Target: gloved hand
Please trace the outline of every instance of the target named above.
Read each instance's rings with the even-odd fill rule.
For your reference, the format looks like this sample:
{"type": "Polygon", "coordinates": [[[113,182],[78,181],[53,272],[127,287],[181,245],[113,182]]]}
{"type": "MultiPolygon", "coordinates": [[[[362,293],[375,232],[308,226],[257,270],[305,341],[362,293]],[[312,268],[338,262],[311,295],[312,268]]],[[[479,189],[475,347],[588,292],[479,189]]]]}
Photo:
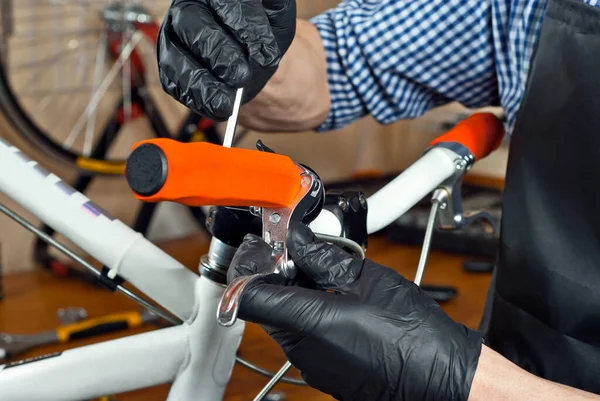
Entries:
{"type": "Polygon", "coordinates": [[[227,0],[174,0],[166,15],[160,30],[157,49],[160,80],[164,90],[185,105],[196,112],[216,121],[226,120],[231,114],[237,88],[244,87],[244,103],[256,96],[275,72],[283,55],[288,49],[295,35],[296,21],[296,0],[227,0]]]}
{"type": "MultiPolygon", "coordinates": [[[[266,276],[247,287],[241,299],[239,318],[261,324],[279,344],[292,364],[300,370],[305,381],[311,386],[340,400],[366,401],[467,400],[482,347],[481,334],[451,320],[435,302],[418,287],[390,269],[368,260],[361,260],[348,254],[339,247],[317,240],[309,229],[300,223],[290,227],[287,243],[290,254],[299,270],[298,276],[311,281],[316,289],[307,288],[304,284],[283,286],[274,275],[266,276]]],[[[228,276],[229,281],[241,275],[253,274],[267,268],[271,249],[263,240],[250,234],[234,256],[228,276]]]]}

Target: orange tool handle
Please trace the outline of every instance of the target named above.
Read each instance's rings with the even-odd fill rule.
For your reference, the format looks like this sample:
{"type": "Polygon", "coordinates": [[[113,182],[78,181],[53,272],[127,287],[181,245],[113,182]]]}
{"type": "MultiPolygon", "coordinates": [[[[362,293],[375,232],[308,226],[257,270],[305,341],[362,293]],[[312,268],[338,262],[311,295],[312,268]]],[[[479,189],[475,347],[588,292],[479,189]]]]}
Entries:
{"type": "Polygon", "coordinates": [[[71,340],[86,338],[129,328],[139,327],[143,322],[140,312],[127,312],[115,314],[99,318],[86,320],[66,326],[59,327],[56,331],[59,343],[65,343],[71,340]]]}
{"type": "Polygon", "coordinates": [[[485,157],[500,146],[505,133],[503,124],[493,113],[475,113],[460,122],[448,132],[442,135],[431,142],[430,146],[441,143],[459,143],[466,147],[473,155],[476,161],[485,157]]]}
{"type": "Polygon", "coordinates": [[[128,159],[125,172],[127,180],[137,199],[148,202],[171,201],[191,206],[219,205],[224,206],[253,206],[269,208],[286,207],[292,204],[301,188],[301,174],[303,170],[287,156],[253,150],[230,148],[204,142],[184,143],[169,139],[159,138],[136,143],[128,159]]]}

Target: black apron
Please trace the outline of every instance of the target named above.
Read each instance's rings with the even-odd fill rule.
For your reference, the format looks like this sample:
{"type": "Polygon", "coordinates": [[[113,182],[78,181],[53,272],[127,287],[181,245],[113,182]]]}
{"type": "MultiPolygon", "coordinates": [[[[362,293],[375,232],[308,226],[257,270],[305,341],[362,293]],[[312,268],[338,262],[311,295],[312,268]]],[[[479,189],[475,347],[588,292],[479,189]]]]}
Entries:
{"type": "Polygon", "coordinates": [[[531,373],[549,380],[600,394],[600,9],[586,4],[579,0],[549,0],[530,69],[528,80],[511,141],[506,181],[500,252],[482,326],[488,345],[531,373]]]}

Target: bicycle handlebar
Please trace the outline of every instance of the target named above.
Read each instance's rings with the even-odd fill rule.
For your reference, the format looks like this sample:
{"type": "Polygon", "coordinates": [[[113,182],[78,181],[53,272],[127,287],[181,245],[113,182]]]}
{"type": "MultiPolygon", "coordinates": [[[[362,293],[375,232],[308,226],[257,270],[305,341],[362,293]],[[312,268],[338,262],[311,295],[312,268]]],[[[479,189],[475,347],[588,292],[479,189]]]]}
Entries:
{"type": "MultiPolygon", "coordinates": [[[[502,122],[492,113],[476,113],[463,120],[453,128],[430,143],[430,149],[398,176],[374,194],[368,198],[369,212],[367,218],[367,230],[369,234],[375,233],[391,224],[403,215],[422,199],[433,191],[456,172],[455,160],[459,155],[451,148],[435,145],[456,143],[467,149],[473,156],[473,162],[482,159],[498,147],[504,136],[504,128],[502,122]]],[[[311,225],[316,231],[331,235],[341,235],[341,225],[323,212],[311,225]]]]}
{"type": "Polygon", "coordinates": [[[253,206],[269,208],[286,207],[292,203],[301,188],[301,174],[303,169],[286,156],[254,150],[224,147],[207,143],[183,143],[172,139],[161,138],[137,142],[127,162],[125,176],[137,199],[147,202],[172,201],[190,206],[220,205],[225,206],[253,206]]]}
{"type": "MultiPolygon", "coordinates": [[[[224,206],[255,206],[268,208],[287,207],[293,202],[301,187],[301,174],[303,169],[286,156],[253,150],[227,148],[209,143],[182,143],[175,140],[160,138],[136,143],[126,165],[126,177],[137,199],[148,202],[171,201],[191,206],[219,205],[224,206]]],[[[373,232],[391,223],[455,172],[453,155],[436,149],[442,143],[457,143],[469,150],[475,161],[484,158],[501,144],[504,133],[503,124],[492,113],[477,113],[459,122],[452,130],[430,142],[432,149],[399,176],[375,194],[369,200],[370,211],[368,220],[369,232],[373,232]]]]}

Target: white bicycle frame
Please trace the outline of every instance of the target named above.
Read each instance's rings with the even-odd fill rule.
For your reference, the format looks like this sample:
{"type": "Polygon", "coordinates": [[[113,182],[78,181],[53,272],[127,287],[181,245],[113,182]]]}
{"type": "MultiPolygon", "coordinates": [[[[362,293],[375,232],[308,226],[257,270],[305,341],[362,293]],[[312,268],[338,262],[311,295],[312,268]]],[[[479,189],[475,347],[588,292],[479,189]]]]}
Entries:
{"type": "MultiPolygon", "coordinates": [[[[180,325],[78,348],[47,356],[0,366],[0,401],[75,401],[119,393],[166,383],[172,383],[167,401],[221,400],[233,369],[236,353],[244,331],[244,321],[238,320],[232,327],[224,328],[217,323],[216,310],[225,287],[189,270],[125,224],[112,217],[82,194],[77,192],[15,147],[0,138],[0,191],[92,256],[184,322],[180,325]]],[[[442,147],[433,147],[410,167],[369,199],[368,232],[372,233],[392,223],[456,172],[455,162],[462,157],[452,150],[442,147]]],[[[341,235],[341,222],[331,213],[324,210],[310,226],[316,232],[337,236],[341,235]]]]}

